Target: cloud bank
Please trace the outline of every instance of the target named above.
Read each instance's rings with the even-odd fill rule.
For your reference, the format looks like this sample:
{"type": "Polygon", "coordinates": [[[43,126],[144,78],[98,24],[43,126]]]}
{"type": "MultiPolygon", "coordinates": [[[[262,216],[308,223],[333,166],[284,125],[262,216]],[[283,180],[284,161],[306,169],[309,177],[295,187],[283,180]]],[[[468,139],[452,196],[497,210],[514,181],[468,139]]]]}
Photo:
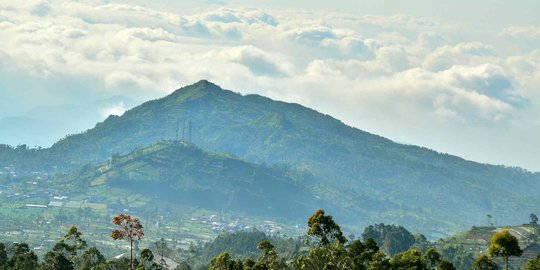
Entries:
{"type": "MultiPolygon", "coordinates": [[[[202,78],[211,80],[227,88],[246,93],[256,93],[287,101],[301,103],[337,117],[349,124],[403,142],[422,145],[481,161],[523,166],[540,171],[536,156],[540,156],[540,140],[530,139],[540,134],[540,55],[538,50],[504,54],[497,42],[465,39],[463,25],[404,15],[382,16],[311,12],[295,10],[265,10],[254,8],[213,8],[181,13],[169,12],[136,5],[107,3],[99,1],[66,2],[60,1],[25,1],[0,3],[0,67],[1,84],[0,106],[5,106],[4,114],[23,113],[6,103],[16,100],[30,107],[41,103],[62,104],[78,100],[121,95],[139,99],[156,98],[202,78]]],[[[508,26],[494,33],[493,40],[511,38],[526,40],[539,40],[538,27],[522,27],[508,26]]],[[[122,113],[126,108],[120,102],[95,113],[104,115],[122,113]]]]}

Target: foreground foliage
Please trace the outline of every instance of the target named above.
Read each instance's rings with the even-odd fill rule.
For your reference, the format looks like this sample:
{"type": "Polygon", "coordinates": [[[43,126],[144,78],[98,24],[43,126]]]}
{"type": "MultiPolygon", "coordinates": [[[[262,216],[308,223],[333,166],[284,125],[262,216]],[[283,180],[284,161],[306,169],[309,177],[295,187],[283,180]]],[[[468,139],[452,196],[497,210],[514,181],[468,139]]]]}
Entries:
{"type": "MultiPolygon", "coordinates": [[[[308,219],[306,235],[300,239],[281,237],[272,237],[256,231],[226,234],[219,237],[211,244],[201,247],[203,249],[191,248],[189,254],[206,257],[206,263],[197,263],[187,260],[180,263],[175,269],[184,270],[199,269],[222,270],[397,270],[456,270],[456,266],[434,248],[428,248],[423,251],[408,242],[410,232],[398,226],[380,224],[366,228],[363,241],[356,239],[347,239],[332,216],[327,214],[323,209],[319,209],[308,219]],[[367,236],[374,235],[379,239],[386,234],[384,239],[401,247],[405,244],[410,247],[393,255],[389,254],[377,244],[376,239],[367,236]],[[394,236],[396,231],[402,232],[400,236],[394,236]]],[[[159,262],[150,248],[143,249],[137,254],[133,254],[133,244],[142,240],[143,228],[138,219],[121,213],[113,219],[113,224],[121,228],[113,230],[111,237],[115,239],[126,239],[130,244],[130,255],[107,260],[96,247],[89,247],[81,232],[74,225],[67,232],[40,261],[37,256],[26,243],[0,244],[0,269],[7,270],[123,270],[127,269],[142,270],[164,270],[163,261],[159,262]]],[[[510,256],[520,256],[522,252],[515,237],[506,229],[493,234],[488,252],[478,257],[472,265],[471,270],[497,270],[499,266],[494,258],[502,257],[508,270],[510,256]]],[[[526,264],[525,270],[540,270],[540,255],[526,264]]],[[[163,252],[165,243],[162,238],[161,242],[156,242],[155,247],[163,252]]],[[[415,237],[425,244],[425,238],[415,237]]]]}

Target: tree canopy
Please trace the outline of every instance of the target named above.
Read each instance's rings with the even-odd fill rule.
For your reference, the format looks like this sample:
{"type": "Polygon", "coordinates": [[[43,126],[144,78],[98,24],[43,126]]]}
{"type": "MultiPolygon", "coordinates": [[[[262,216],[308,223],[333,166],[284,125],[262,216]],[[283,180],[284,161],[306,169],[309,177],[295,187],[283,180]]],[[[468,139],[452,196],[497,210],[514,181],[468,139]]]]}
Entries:
{"type": "Polygon", "coordinates": [[[315,240],[317,244],[324,246],[333,243],[344,244],[347,240],[343,234],[340,227],[333,219],[332,215],[326,215],[324,209],[319,209],[309,218],[307,223],[308,227],[307,236],[315,240]]]}
{"type": "Polygon", "coordinates": [[[488,249],[488,253],[490,256],[503,257],[505,260],[506,265],[506,269],[508,269],[508,261],[509,257],[514,256],[521,256],[523,252],[520,247],[517,238],[511,234],[509,230],[506,229],[496,233],[492,236],[490,245],[488,249]]]}

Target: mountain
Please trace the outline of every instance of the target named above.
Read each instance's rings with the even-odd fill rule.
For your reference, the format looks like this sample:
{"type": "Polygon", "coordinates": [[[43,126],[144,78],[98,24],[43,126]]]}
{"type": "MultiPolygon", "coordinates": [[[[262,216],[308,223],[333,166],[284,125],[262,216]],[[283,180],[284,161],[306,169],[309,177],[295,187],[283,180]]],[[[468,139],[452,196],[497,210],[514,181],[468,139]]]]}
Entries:
{"type": "Polygon", "coordinates": [[[205,152],[193,145],[178,141],[162,141],[146,148],[138,149],[125,156],[114,156],[106,162],[95,167],[87,167],[71,176],[71,181],[81,183],[85,189],[103,185],[114,188],[128,189],[129,193],[139,194],[174,205],[198,207],[215,211],[241,213],[253,216],[286,218],[292,220],[307,216],[312,212],[314,206],[320,204],[313,194],[302,186],[302,182],[309,181],[310,176],[292,171],[250,163],[224,154],[205,152]]]}
{"type": "Polygon", "coordinates": [[[111,116],[86,132],[64,138],[49,148],[41,150],[0,147],[0,164],[13,164],[22,170],[46,170],[71,171],[88,163],[96,164],[115,154],[126,154],[137,148],[145,147],[161,140],[183,138],[207,151],[229,153],[240,159],[255,163],[277,165],[313,175],[316,180],[308,188],[317,196],[338,206],[333,214],[342,222],[354,228],[376,222],[398,223],[434,236],[444,234],[484,222],[488,212],[503,224],[523,219],[536,210],[539,203],[540,174],[534,174],[521,169],[481,164],[420,147],[400,144],[346,125],[336,119],[300,105],[276,101],[257,95],[242,95],[223,89],[207,81],[201,81],[184,87],[163,98],[150,101],[127,111],[121,116],[111,116]]]}
{"type": "MultiPolygon", "coordinates": [[[[470,269],[475,260],[479,254],[487,254],[491,239],[495,233],[505,229],[509,230],[510,234],[514,236],[518,241],[520,248],[524,251],[521,257],[512,257],[510,260],[511,269],[524,269],[527,261],[534,259],[540,254],[540,227],[536,224],[521,224],[523,225],[505,226],[500,227],[490,226],[473,226],[467,231],[445,238],[439,240],[434,243],[433,247],[440,251],[443,256],[449,260],[459,269],[470,269]]],[[[501,258],[495,258],[501,264],[503,263],[501,258]]]]}

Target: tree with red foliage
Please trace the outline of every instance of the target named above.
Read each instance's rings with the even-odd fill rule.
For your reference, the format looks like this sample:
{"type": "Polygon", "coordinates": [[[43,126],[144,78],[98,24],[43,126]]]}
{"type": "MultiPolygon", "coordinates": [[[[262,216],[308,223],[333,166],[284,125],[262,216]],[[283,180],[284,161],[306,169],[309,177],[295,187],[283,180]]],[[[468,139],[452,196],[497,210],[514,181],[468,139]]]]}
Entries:
{"type": "Polygon", "coordinates": [[[134,218],[125,214],[121,214],[115,217],[114,216],[112,223],[115,225],[120,227],[120,229],[116,229],[112,231],[111,237],[115,240],[127,240],[130,244],[130,264],[128,269],[132,270],[133,264],[133,245],[134,241],[139,240],[144,236],[143,227],[140,222],[139,218],[134,218]]]}

